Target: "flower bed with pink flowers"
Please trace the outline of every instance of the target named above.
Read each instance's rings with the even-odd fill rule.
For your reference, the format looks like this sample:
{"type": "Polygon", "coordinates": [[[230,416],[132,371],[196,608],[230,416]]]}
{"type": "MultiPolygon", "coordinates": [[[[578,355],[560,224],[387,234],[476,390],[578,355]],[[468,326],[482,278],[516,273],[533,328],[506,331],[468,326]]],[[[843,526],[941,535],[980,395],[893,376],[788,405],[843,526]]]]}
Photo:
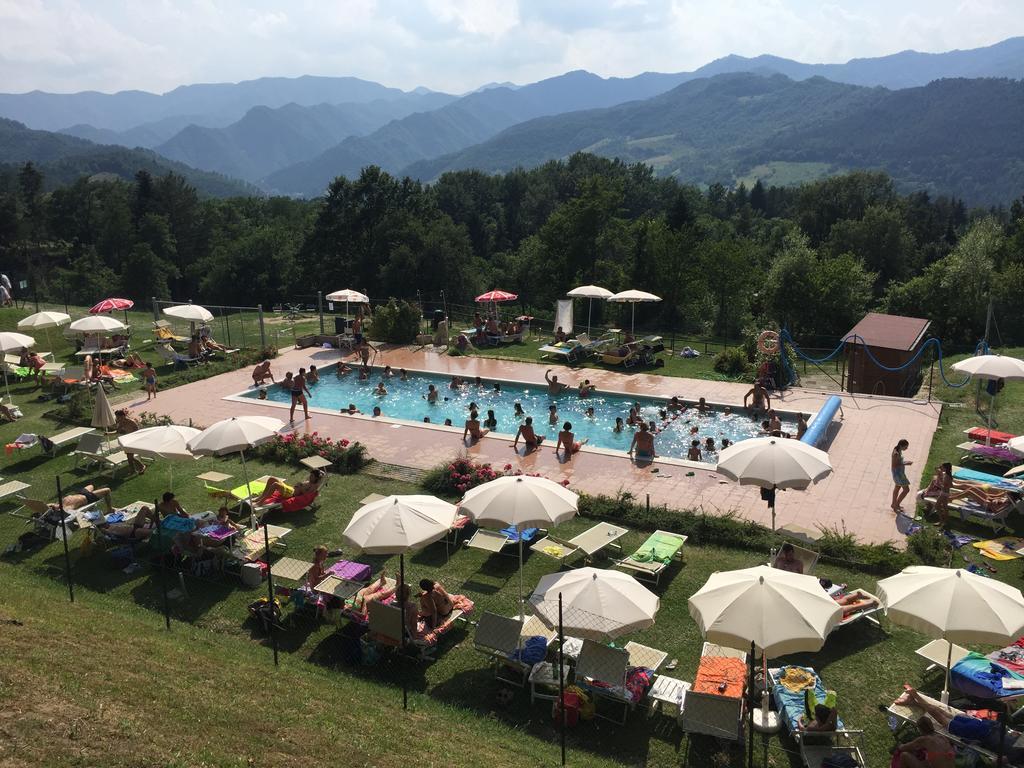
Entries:
{"type": "Polygon", "coordinates": [[[277,435],[273,440],[254,449],[254,455],[265,460],[290,464],[299,464],[303,458],[317,455],[333,463],[335,470],[346,475],[357,472],[369,462],[365,446],[358,442],[351,442],[345,439],[335,441],[328,437],[321,437],[317,432],[310,434],[293,434],[277,435]]]}
{"type": "MultiPolygon", "coordinates": [[[[502,469],[498,470],[488,463],[479,463],[461,455],[448,463],[440,465],[429,472],[423,481],[424,487],[435,493],[452,496],[461,495],[469,490],[498,477],[521,475],[540,477],[540,473],[525,473],[521,470],[513,469],[513,464],[506,464],[502,469]]],[[[568,486],[568,480],[562,480],[561,485],[568,486]]]]}

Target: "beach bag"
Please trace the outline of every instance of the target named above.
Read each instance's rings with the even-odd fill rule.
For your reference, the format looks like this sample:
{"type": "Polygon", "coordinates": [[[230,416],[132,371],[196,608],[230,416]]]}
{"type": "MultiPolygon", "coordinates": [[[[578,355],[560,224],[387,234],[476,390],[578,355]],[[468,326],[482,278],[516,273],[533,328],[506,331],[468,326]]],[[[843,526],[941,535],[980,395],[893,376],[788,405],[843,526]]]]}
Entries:
{"type": "Polygon", "coordinates": [[[588,692],[576,685],[566,687],[565,691],[574,693],[577,697],[579,701],[579,713],[580,719],[587,721],[591,720],[595,717],[596,711],[596,706],[592,697],[588,692]]]}
{"type": "Polygon", "coordinates": [[[964,715],[955,715],[947,727],[947,731],[952,735],[966,740],[977,741],[983,741],[988,737],[991,730],[992,721],[988,720],[984,720],[964,715]]]}
{"type": "Polygon", "coordinates": [[[560,727],[562,720],[561,721],[563,710],[565,714],[565,725],[568,727],[575,727],[578,723],[580,718],[581,704],[579,696],[575,693],[567,689],[563,694],[560,701],[556,699],[553,703],[552,714],[554,725],[560,727]]]}

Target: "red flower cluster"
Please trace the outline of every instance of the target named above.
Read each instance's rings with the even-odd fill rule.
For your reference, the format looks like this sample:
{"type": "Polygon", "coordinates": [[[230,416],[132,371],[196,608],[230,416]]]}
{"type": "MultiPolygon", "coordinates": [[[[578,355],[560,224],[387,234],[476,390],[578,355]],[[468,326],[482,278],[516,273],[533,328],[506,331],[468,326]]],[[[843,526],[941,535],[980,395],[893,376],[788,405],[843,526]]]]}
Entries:
{"type": "MultiPolygon", "coordinates": [[[[519,469],[514,469],[512,464],[506,464],[500,472],[493,469],[489,463],[478,463],[466,458],[457,458],[447,465],[445,474],[448,486],[454,490],[463,493],[491,480],[504,476],[523,476],[524,472],[519,469]]],[[[529,477],[542,477],[539,473],[525,473],[529,477]]],[[[561,485],[567,488],[570,482],[566,479],[561,481],[561,485]]]]}

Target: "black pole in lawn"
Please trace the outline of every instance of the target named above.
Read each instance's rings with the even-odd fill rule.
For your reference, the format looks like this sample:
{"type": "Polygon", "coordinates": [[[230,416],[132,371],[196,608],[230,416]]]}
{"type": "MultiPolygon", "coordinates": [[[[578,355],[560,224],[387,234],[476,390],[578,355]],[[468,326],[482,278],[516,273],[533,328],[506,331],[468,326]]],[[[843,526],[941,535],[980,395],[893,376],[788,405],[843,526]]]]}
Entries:
{"type": "Polygon", "coordinates": [[[68,533],[65,521],[65,513],[63,505],[63,495],[59,476],[57,476],[56,481],[61,533],[63,544],[65,568],[65,575],[68,587],[70,602],[74,603],[74,596],[71,567],[69,550],[68,533]]]}
{"type": "Polygon", "coordinates": [[[408,703],[408,696],[406,674],[406,640],[407,636],[406,617],[406,602],[409,596],[408,594],[403,595],[405,588],[404,554],[400,554],[400,571],[399,586],[398,590],[401,614],[401,637],[400,650],[401,666],[400,675],[402,679],[403,709],[407,711],[408,703]]]}
{"type": "Polygon", "coordinates": [[[1005,703],[999,712],[1000,735],[996,766],[1002,766],[1005,752],[1005,746],[1007,726],[1006,721],[1008,716],[1007,709],[1009,705],[1005,703]]]}
{"type": "MultiPolygon", "coordinates": [[[[266,518],[269,513],[265,513],[262,522],[264,532],[265,548],[265,557],[267,568],[268,596],[268,610],[271,617],[275,616],[274,607],[274,600],[275,598],[272,574],[270,563],[270,550],[269,533],[266,518]]],[[[279,665],[279,651],[275,628],[275,622],[271,620],[269,627],[275,667],[279,665]]]]}
{"type": "Polygon", "coordinates": [[[566,766],[566,720],[564,692],[564,674],[563,669],[564,659],[563,652],[564,640],[563,617],[562,609],[563,605],[561,591],[559,594],[559,620],[558,624],[559,642],[558,667],[559,693],[560,728],[561,754],[561,765],[566,766]]]}
{"type": "Polygon", "coordinates": [[[755,697],[754,686],[755,688],[755,673],[754,669],[755,649],[755,644],[752,640],[750,651],[750,669],[748,693],[748,715],[747,719],[748,737],[748,768],[753,768],[754,733],[753,724],[753,712],[755,697]]]}
{"type": "Polygon", "coordinates": [[[163,533],[162,524],[158,500],[155,499],[153,508],[156,519],[157,529],[160,582],[166,629],[170,629],[170,619],[169,600],[166,577],[166,562],[167,552],[164,547],[163,540],[163,533]]]}

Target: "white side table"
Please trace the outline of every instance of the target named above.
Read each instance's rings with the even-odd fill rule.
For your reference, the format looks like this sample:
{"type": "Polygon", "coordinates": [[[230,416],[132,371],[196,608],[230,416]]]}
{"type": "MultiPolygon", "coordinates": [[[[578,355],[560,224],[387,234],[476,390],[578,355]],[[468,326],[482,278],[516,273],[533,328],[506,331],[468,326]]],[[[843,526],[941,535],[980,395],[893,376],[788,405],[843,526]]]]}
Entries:
{"type": "Polygon", "coordinates": [[[691,683],[663,675],[658,675],[648,693],[648,696],[652,702],[652,709],[656,709],[664,705],[677,707],[679,712],[683,711],[686,692],[690,689],[691,683]]]}

